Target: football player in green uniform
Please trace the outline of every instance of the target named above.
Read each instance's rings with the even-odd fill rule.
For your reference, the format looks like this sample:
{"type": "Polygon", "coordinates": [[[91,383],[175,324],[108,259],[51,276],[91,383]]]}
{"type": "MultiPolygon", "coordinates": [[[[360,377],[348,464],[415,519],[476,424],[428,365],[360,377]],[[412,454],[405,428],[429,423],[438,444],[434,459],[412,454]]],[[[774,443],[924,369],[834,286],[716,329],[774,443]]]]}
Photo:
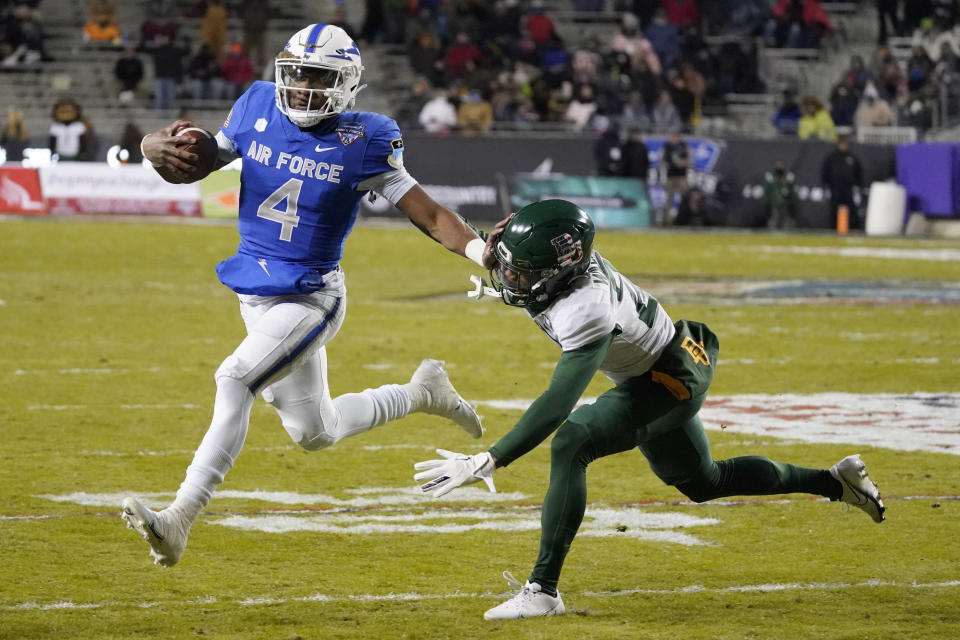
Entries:
{"type": "Polygon", "coordinates": [[[549,486],[543,503],[539,555],[528,579],[513,598],[485,612],[485,619],[511,619],[562,614],[565,610],[557,587],[564,559],[582,520],[586,504],[586,467],[594,459],[638,448],[655,474],[696,503],[729,496],[806,493],[843,501],[861,508],[877,522],[883,521],[885,507],[858,454],[849,456],[828,469],[807,468],[752,455],[714,461],[699,414],[717,365],[718,339],[704,323],[685,320],[673,321],[655,298],[622,275],[592,248],[596,228],[590,218],[574,204],[561,200],[544,200],[527,206],[495,226],[488,237],[484,258],[504,303],[525,309],[533,320],[562,351],[549,385],[507,434],[483,454],[468,455],[437,449],[442,458],[416,463],[421,489],[439,498],[460,485],[483,480],[494,491],[492,473],[533,449],[553,433],[549,486]],[[598,369],[615,384],[590,404],[574,407],[598,369]]]}

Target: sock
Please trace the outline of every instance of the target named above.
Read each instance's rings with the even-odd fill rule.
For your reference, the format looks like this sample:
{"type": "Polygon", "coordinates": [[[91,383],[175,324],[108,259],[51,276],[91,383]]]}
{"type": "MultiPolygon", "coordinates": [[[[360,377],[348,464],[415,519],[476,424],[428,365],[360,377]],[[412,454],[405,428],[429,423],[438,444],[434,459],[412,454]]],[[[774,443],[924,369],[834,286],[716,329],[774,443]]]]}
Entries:
{"type": "Polygon", "coordinates": [[[410,406],[409,413],[422,411],[424,407],[428,406],[431,398],[429,392],[425,386],[419,383],[410,382],[402,385],[398,385],[408,397],[410,402],[410,406]]]}

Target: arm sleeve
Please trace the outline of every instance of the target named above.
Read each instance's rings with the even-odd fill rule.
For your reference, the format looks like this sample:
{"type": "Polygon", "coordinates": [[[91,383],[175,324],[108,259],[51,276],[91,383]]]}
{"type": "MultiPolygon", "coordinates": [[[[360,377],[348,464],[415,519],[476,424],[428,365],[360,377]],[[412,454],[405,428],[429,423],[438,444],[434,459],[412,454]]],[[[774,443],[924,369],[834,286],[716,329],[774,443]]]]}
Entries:
{"type": "Polygon", "coordinates": [[[489,450],[496,459],[498,467],[505,466],[533,449],[554,432],[571,412],[602,362],[613,339],[613,333],[579,349],[563,352],[555,369],[548,388],[527,410],[514,427],[489,450]]]}
{"type": "Polygon", "coordinates": [[[381,195],[393,204],[397,203],[412,187],[418,184],[416,180],[405,170],[392,170],[361,181],[357,186],[357,191],[373,191],[381,195]]]}

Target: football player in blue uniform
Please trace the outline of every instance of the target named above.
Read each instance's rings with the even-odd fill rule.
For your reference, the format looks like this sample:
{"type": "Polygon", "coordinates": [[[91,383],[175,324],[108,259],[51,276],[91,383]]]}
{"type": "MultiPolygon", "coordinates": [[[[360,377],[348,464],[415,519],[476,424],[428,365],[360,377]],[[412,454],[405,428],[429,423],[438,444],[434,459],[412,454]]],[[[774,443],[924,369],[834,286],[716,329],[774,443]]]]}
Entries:
{"type": "Polygon", "coordinates": [[[588,215],[568,200],[545,200],[530,204],[495,226],[488,238],[487,253],[495,256],[494,284],[506,304],[523,308],[561,352],[548,388],[534,401],[514,427],[487,451],[471,456],[438,449],[443,458],[415,463],[422,489],[439,498],[458,486],[482,480],[494,491],[492,474],[533,449],[553,433],[549,485],[543,505],[539,555],[528,580],[522,585],[507,572],[503,575],[518,588],[515,596],[484,613],[488,621],[564,614],[565,607],[557,587],[564,560],[584,515],[586,504],[586,468],[594,459],[639,448],[656,475],[694,501],[702,502],[733,495],[764,495],[801,492],[843,501],[864,510],[876,522],[884,521],[885,506],[859,455],[847,456],[829,469],[808,468],[752,455],[714,461],[698,413],[704,402],[716,368],[719,340],[705,324],[686,320],[673,321],[656,299],[617,271],[593,249],[594,225],[588,215]],[[615,384],[590,404],[573,408],[598,370],[615,384]]]}
{"type": "MultiPolygon", "coordinates": [[[[274,406],[291,438],[306,450],[315,450],[417,411],[448,417],[476,439],[483,431],[478,413],[456,392],[441,361],[424,359],[407,384],[392,384],[332,398],[328,386],[325,346],[340,330],[346,310],[346,289],[340,263],[345,240],[355,223],[361,197],[371,190],[390,200],[417,226],[449,250],[482,263],[485,244],[472,227],[430,198],[403,166],[403,139],[396,123],[385,115],[351,110],[361,85],[361,58],[355,42],[339,27],[314,23],[293,35],[275,61],[276,82],[257,81],[237,101],[217,134],[214,169],[242,157],[238,252],[217,266],[218,279],[238,294],[247,336],[215,372],[216,394],[212,420],[172,504],[160,511],[151,510],[134,496],[123,500],[122,518],[148,542],[154,562],[167,567],[179,562],[190,528],[241,451],[256,394],[274,406]]],[[[186,148],[204,137],[202,133],[180,132],[192,124],[181,120],[143,138],[142,153],[167,181],[188,182],[203,178],[200,155],[186,148]]]]}

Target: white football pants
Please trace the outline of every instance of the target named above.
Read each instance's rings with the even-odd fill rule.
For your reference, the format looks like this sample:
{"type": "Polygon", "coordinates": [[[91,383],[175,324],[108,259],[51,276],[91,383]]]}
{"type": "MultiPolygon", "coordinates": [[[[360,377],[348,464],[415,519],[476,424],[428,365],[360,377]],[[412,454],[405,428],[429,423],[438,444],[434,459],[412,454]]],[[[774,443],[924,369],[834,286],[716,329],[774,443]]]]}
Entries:
{"type": "Polygon", "coordinates": [[[410,413],[411,398],[400,385],[393,384],[331,398],[328,385],[325,346],[337,333],[343,324],[346,306],[346,291],[342,270],[324,274],[325,288],[312,294],[268,297],[239,295],[241,312],[248,334],[233,353],[224,360],[215,374],[217,388],[212,421],[198,448],[177,494],[177,503],[195,514],[205,506],[240,452],[248,430],[250,411],[258,392],[273,405],[290,437],[305,449],[316,450],[410,413]]]}

